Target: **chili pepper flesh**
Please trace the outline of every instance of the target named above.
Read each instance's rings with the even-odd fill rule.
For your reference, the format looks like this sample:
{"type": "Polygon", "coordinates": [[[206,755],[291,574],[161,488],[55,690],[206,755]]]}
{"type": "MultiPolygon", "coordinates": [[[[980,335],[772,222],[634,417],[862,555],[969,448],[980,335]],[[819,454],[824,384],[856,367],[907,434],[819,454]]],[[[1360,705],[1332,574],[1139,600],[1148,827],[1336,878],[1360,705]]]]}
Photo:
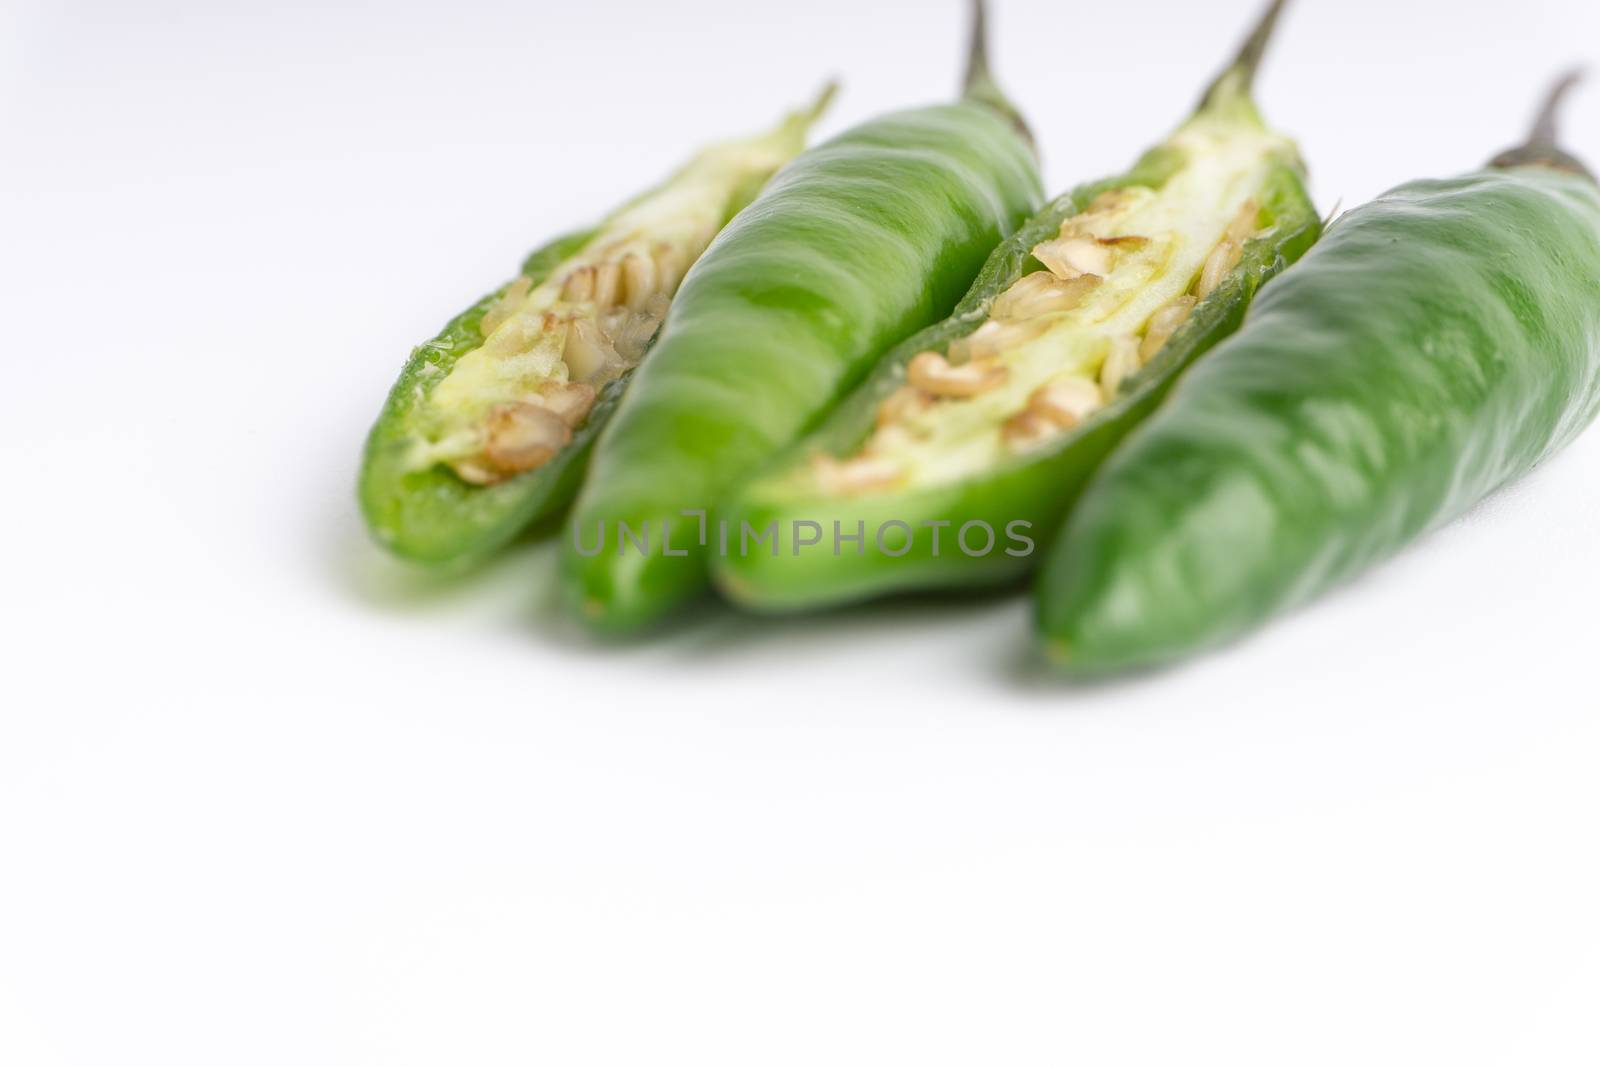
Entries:
{"type": "Polygon", "coordinates": [[[563,593],[569,609],[597,630],[639,630],[708,590],[714,548],[694,526],[752,471],[799,438],[900,339],[947,316],[995,248],[1037,209],[1041,196],[1036,160],[1024,128],[992,83],[984,57],[980,4],[965,90],[958,103],[898,112],[861,125],[803,154],[730,226],[688,280],[663,327],[662,339],[601,441],[572,517],[563,551],[563,593]],[[642,534],[644,548],[629,550],[625,531],[642,534]]]}
{"type": "Polygon", "coordinates": [[[776,532],[774,551],[725,553],[715,563],[718,588],[741,605],[764,611],[801,610],[909,589],[987,586],[1012,582],[1034,565],[1029,551],[971,554],[952,544],[963,525],[1043,535],[1054,528],[1096,466],[1122,436],[1150,412],[1180,372],[1238,326],[1257,287],[1300,256],[1321,231],[1294,143],[1265,125],[1249,94],[1254,72],[1284,4],[1274,0],[1190,119],[1122,175],[1073,190],[1043,210],[997,250],[965,299],[946,321],[897,345],[869,380],[799,446],[742,488],[718,513],[723,525],[776,532]],[[835,537],[801,539],[802,529],[861,535],[847,547],[835,537]]]}
{"type": "Polygon", "coordinates": [[[539,286],[520,276],[491,306],[480,323],[483,345],[461,357],[432,391],[422,417],[424,434],[410,460],[415,469],[446,462],[465,481],[487,485],[543,465],[583,423],[600,389],[639,364],[684,276],[721,229],[742,190],[769,177],[802,147],[803,125],[789,121],[768,135],[704,151],[668,183],[606,221],[589,245],[559,267],[539,286]]]}
{"type": "Polygon", "coordinates": [[[1045,269],[1028,273],[994,299],[989,315],[973,333],[912,357],[905,386],[881,402],[876,428],[856,453],[842,460],[819,451],[810,470],[814,488],[827,494],[917,488],[957,481],[982,473],[1011,455],[1028,452],[1073,429],[1117,396],[1120,386],[1160,351],[1193,310],[1242,259],[1244,245],[1270,228],[1260,200],[1277,167],[1294,156],[1288,141],[1248,126],[1205,120],[1191,124],[1168,144],[1185,162],[1159,189],[1129,185],[1100,193],[1084,212],[1064,219],[1056,235],[1031,250],[1045,269]]]}
{"type": "Polygon", "coordinates": [[[1477,503],[1571,441],[1600,409],[1600,190],[1583,166],[1554,142],[1554,111],[1566,82],[1551,97],[1529,143],[1462,177],[1409,182],[1340,217],[1301,263],[1265,289],[1245,327],[1184,379],[1159,411],[1122,445],[1099,473],[1053,544],[1036,587],[1037,627],[1050,658],[1069,674],[1096,675],[1162,665],[1238,638],[1273,617],[1359,574],[1477,503]]]}
{"type": "Polygon", "coordinates": [[[529,524],[562,508],[573,493],[591,441],[650,347],[683,278],[725,225],[780,168],[803,149],[807,132],[833,93],[831,86],[810,109],[791,115],[769,132],[705,149],[667,181],[624,206],[595,228],[555,242],[530,258],[517,278],[449,324],[438,338],[415,351],[369,439],[359,496],[376,539],[400,555],[427,563],[464,563],[492,551],[529,524]]]}

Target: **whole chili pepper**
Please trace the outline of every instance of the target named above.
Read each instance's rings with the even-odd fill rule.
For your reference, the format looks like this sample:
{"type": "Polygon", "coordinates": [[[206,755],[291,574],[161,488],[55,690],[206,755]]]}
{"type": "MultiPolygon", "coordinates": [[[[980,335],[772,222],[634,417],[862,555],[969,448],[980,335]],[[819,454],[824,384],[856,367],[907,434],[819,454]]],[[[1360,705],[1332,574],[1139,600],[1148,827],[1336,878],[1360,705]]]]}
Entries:
{"type": "Polygon", "coordinates": [[[528,257],[517,278],[453,319],[433,340],[414,349],[367,440],[359,487],[361,508],[376,539],[401,557],[429,564],[468,564],[502,546],[524,528],[565,508],[576,491],[593,440],[622,395],[689,266],[778,169],[803,149],[806,134],[832,94],[831,86],[814,105],[760,136],[710,147],[658,187],[636,198],[593,228],[557,239],[528,257]]]}
{"type": "Polygon", "coordinates": [[[1184,368],[1237,328],[1257,288],[1303,253],[1319,235],[1320,220],[1304,189],[1302,164],[1292,142],[1267,128],[1250,97],[1253,78],[1284,4],[1274,0],[1188,120],[1124,174],[1076,188],[1047,206],[999,249],[951,317],[899,345],[822,427],[726,505],[721,520],[741,538],[715,565],[717,585],[735,601],[764,611],[806,608],[900,590],[1005,583],[1032,569],[1034,539],[1052,532],[1092,471],[1121,438],[1152,410],[1184,368]]]}
{"type": "Polygon", "coordinates": [[[1161,663],[1229,640],[1373,565],[1524,473],[1573,438],[1600,409],[1600,191],[1582,165],[1555,144],[1555,113],[1569,78],[1552,93],[1527,144],[1462,177],[1406,183],[1339,218],[1302,262],[1265,290],[1243,328],[1184,379],[1159,411],[1123,444],[1096,476],[1053,547],[1037,586],[1038,626],[1052,657],[1072,673],[1093,674],[1161,663]]]}
{"type": "Polygon", "coordinates": [[[792,442],[862,376],[889,345],[949,313],[995,247],[1037,207],[1042,195],[1031,142],[988,72],[981,3],[978,7],[964,100],[955,104],[901,112],[864,124],[802,155],[724,232],[688,277],[666,323],[661,341],[597,445],[564,548],[564,589],[568,604],[599,629],[626,630],[648,623],[706,590],[712,546],[704,515],[749,471],[792,442]]]}

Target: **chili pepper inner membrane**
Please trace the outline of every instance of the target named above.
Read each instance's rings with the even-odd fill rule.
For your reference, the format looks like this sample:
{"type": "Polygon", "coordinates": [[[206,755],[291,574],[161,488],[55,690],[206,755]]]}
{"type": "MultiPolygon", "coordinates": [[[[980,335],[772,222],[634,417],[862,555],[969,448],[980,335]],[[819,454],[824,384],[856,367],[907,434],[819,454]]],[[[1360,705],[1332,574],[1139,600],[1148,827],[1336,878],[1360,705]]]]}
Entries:
{"type": "Polygon", "coordinates": [[[844,494],[945,484],[981,473],[1010,455],[1028,452],[1064,434],[1116,396],[1119,386],[1159,352],[1193,310],[1239,264],[1245,243],[1271,225],[1264,201],[1277,169],[1296,158],[1292,142],[1259,124],[1206,110],[1179,130],[1164,146],[1177,167],[1159,187],[1131,184],[1104,191],[1082,212],[1065,218],[1056,234],[1033,247],[1033,269],[996,297],[985,322],[973,333],[913,357],[906,369],[907,384],[881,402],[876,429],[853,455],[841,459],[820,451],[799,478],[820,492],[844,494]]]}
{"type": "Polygon", "coordinates": [[[583,425],[601,389],[636,366],[644,356],[685,274],[748,196],[801,149],[809,116],[796,116],[761,136],[715,146],[702,152],[665,185],[628,205],[603,224],[591,241],[536,285],[524,275],[508,286],[481,319],[482,345],[462,355],[435,384],[417,414],[417,436],[406,463],[414,471],[442,464],[469,483],[485,486],[542,466],[570,442],[574,431],[583,425]]]}

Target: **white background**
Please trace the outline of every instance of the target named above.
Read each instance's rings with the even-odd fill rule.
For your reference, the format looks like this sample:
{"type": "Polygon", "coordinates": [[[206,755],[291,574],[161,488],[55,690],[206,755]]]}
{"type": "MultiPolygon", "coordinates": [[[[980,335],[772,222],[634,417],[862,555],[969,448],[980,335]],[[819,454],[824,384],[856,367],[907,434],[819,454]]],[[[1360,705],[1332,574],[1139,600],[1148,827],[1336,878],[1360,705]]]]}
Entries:
{"type": "MultiPolygon", "coordinates": [[[[1151,678],[1084,690],[1049,683],[1027,668],[1025,603],[900,604],[775,625],[700,611],[650,643],[598,648],[551,612],[552,545],[527,547],[470,581],[449,585],[404,572],[367,545],[351,497],[360,440],[409,347],[510,272],[528,248],[653,182],[702,141],[759,127],[837,72],[848,86],[825,131],[951,90],[966,16],[957,1],[229,4],[104,2],[10,5],[0,39],[3,249],[0,715],[0,1062],[10,1067],[614,1064],[1592,1065],[1600,1060],[1599,698],[1600,431],[1402,559],[1232,650],[1151,678]]],[[[1355,204],[1404,179],[1466,170],[1515,139],[1554,68],[1600,52],[1600,8],[1583,0],[1303,0],[1288,16],[1259,88],[1267,115],[1302,140],[1323,208],[1355,204]]],[[[1051,191],[1122,167],[1179,119],[1253,14],[1254,0],[997,1],[996,63],[1042,137],[1051,191]]],[[[1573,99],[1572,147],[1600,160],[1600,87],[1573,99]]]]}

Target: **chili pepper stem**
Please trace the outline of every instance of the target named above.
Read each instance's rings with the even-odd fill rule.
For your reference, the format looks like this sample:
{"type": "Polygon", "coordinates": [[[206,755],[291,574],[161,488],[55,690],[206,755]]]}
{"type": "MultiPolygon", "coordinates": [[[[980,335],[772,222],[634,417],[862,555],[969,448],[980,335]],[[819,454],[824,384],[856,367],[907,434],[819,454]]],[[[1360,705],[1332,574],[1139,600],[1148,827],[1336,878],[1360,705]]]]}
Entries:
{"type": "Polygon", "coordinates": [[[1583,80],[1584,72],[1580,69],[1572,69],[1558,77],[1547,93],[1536,116],[1527,140],[1523,144],[1500,153],[1491,161],[1490,166],[1503,169],[1524,166],[1540,166],[1579,174],[1594,180],[1594,175],[1583,162],[1563,149],[1559,144],[1558,123],[1561,109],[1570,90],[1583,80]]]}
{"type": "Polygon", "coordinates": [[[1031,130],[1020,113],[999,87],[993,76],[989,55],[987,6],[984,0],[974,0],[967,67],[963,83],[963,98],[981,103],[998,111],[1010,121],[1030,147],[1036,147],[1036,142],[1031,130]]]}
{"type": "Polygon", "coordinates": [[[1228,65],[1207,88],[1202,97],[1197,110],[1202,111],[1221,106],[1230,100],[1250,97],[1257,72],[1288,0],[1271,0],[1228,65]]]}
{"type": "Polygon", "coordinates": [[[964,77],[964,90],[970,94],[979,86],[993,83],[988,53],[987,9],[984,0],[974,0],[967,67],[964,77]]]}
{"type": "Polygon", "coordinates": [[[828,109],[839,92],[841,87],[840,81],[836,78],[831,78],[821,89],[812,104],[797,116],[803,125],[808,127],[815,123],[828,109]]]}
{"type": "Polygon", "coordinates": [[[1584,72],[1576,67],[1561,76],[1548,92],[1529,137],[1529,144],[1554,145],[1558,142],[1558,124],[1559,111],[1568,92],[1583,80],[1584,72]]]}

